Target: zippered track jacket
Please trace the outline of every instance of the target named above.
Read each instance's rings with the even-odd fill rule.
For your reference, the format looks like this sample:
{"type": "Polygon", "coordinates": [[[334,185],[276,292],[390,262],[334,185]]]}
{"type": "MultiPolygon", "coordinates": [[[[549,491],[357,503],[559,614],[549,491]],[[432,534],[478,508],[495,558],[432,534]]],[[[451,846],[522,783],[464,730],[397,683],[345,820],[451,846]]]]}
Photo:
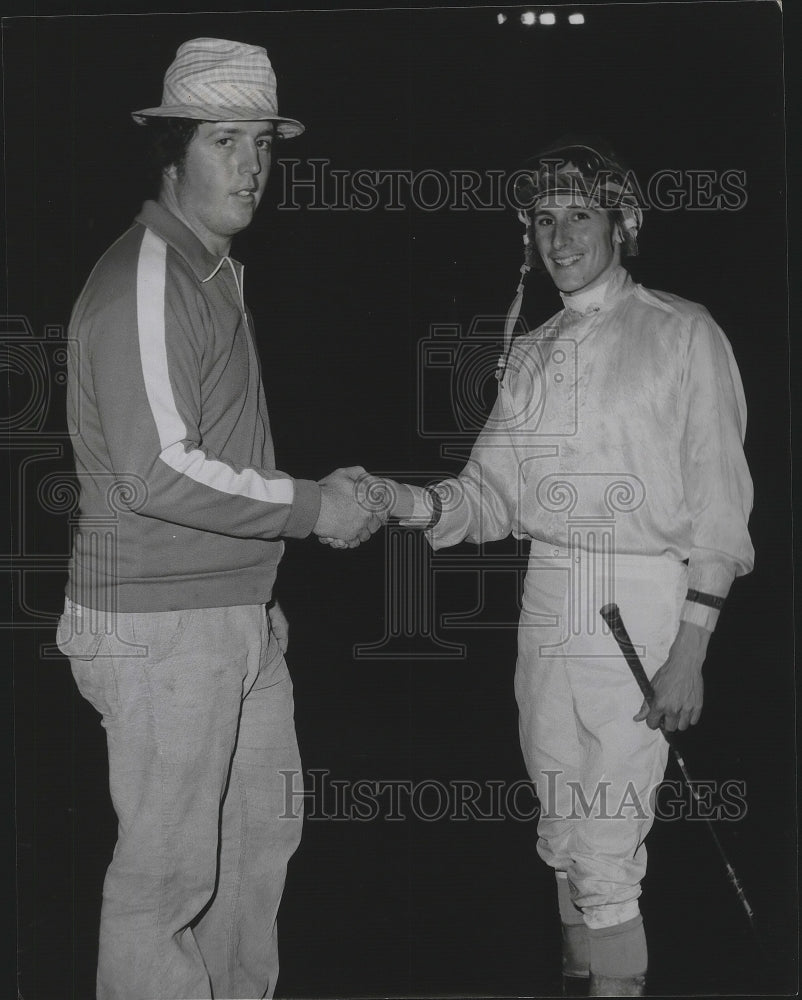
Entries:
{"type": "Polygon", "coordinates": [[[215,258],[183,223],[155,202],[146,202],[133,225],[100,259],[76,303],[71,322],[68,373],[68,420],[80,492],[80,517],[74,540],[67,595],[79,605],[105,610],[156,611],[262,603],[270,599],[284,538],[309,535],[319,515],[320,489],[314,482],[293,478],[277,470],[259,364],[243,294],[243,267],[229,257],[215,258]]]}

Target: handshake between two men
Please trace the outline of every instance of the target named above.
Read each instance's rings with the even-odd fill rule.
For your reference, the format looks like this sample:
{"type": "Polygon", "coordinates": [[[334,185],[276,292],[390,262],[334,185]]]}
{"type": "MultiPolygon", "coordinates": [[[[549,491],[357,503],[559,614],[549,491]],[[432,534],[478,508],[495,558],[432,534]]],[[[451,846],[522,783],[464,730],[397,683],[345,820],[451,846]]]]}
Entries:
{"type": "Polygon", "coordinates": [[[362,466],[338,469],[320,481],[321,493],[320,514],[313,530],[320,540],[334,548],[354,548],[366,541],[391,517],[410,518],[414,512],[414,496],[411,488],[388,479],[370,475],[362,466]]]}

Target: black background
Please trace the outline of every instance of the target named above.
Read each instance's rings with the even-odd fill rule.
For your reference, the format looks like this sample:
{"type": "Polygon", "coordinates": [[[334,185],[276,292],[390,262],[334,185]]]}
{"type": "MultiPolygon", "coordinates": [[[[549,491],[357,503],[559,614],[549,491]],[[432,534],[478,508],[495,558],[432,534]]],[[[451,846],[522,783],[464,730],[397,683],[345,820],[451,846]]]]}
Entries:
{"type": "MultiPolygon", "coordinates": [[[[747,455],[755,484],[755,571],[735,585],[709,650],[703,722],[685,738],[686,759],[698,778],[746,781],[748,815],[720,830],[774,955],[771,971],[762,964],[701,824],[657,822],[649,841],[650,863],[642,904],[650,938],[652,990],[672,994],[786,993],[794,989],[797,951],[787,309],[781,15],[774,3],[585,6],[586,25],[569,27],[558,4],[558,25],[531,28],[495,22],[496,9],[22,18],[3,21],[7,315],[24,315],[39,339],[48,325],[62,325],[95,259],[130,222],[145,194],[129,110],[159,103],[162,74],[182,40],[204,34],[266,45],[278,74],[280,109],[307,124],[307,134],[280,147],[265,205],[233,251],[246,265],[246,297],[255,316],[279,467],[310,479],[349,463],[399,475],[453,473],[461,463],[441,456],[439,440],[418,434],[418,345],[433,323],[460,323],[505,312],[517,279],[522,229],[511,211],[280,211],[284,158],[328,157],[334,169],[512,169],[547,139],[587,127],[622,149],[641,178],[663,169],[744,170],[749,200],[739,212],[649,211],[632,273],[642,283],[703,302],[728,334],[741,369],[749,408],[747,455]]],[[[551,878],[534,853],[535,823],[379,820],[368,823],[310,821],[291,870],[280,916],[282,971],[279,993],[286,996],[549,995],[555,987],[558,949],[551,878]]],[[[310,540],[289,542],[276,593],[293,624],[289,660],[295,684],[297,727],[305,766],[342,778],[521,780],[513,692],[515,630],[488,624],[515,618],[515,588],[489,579],[477,619],[486,628],[440,628],[443,638],[467,645],[462,660],[437,659],[419,642],[416,659],[355,660],[352,647],[380,639],[385,629],[385,549],[381,536],[354,552],[333,552],[310,540]]],[[[14,563],[13,704],[20,991],[27,1000],[91,997],[102,877],[114,844],[115,823],[108,797],[104,739],[94,711],[77,696],[65,660],[43,656],[62,600],[68,520],[42,509],[34,485],[68,459],[23,460],[38,439],[63,444],[63,391],[53,380],[46,427],[9,441],[14,563]]],[[[437,587],[437,613],[468,611],[478,599],[475,576],[458,573],[437,587]]],[[[559,306],[554,290],[532,275],[523,309],[531,326],[559,306]]],[[[30,387],[12,374],[12,413],[30,387]]],[[[487,555],[516,551],[511,543],[487,548],[487,555]]]]}

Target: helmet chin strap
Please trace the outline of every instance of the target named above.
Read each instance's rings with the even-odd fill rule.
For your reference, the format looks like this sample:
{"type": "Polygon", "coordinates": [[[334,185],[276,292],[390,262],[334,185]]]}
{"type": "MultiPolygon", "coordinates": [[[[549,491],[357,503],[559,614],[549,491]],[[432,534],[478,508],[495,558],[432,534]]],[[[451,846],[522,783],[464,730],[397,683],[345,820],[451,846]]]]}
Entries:
{"type": "Polygon", "coordinates": [[[524,262],[520,268],[520,277],[515,296],[512,301],[508,310],[505,321],[503,350],[497,363],[496,376],[500,386],[503,382],[512,345],[514,332],[520,313],[523,298],[525,277],[531,269],[532,255],[535,251],[530,238],[530,220],[525,210],[518,210],[518,219],[526,226],[523,238],[524,248],[524,262]]]}
{"type": "Polygon", "coordinates": [[[508,310],[505,322],[503,351],[497,364],[496,377],[501,386],[506,373],[506,369],[512,345],[514,330],[519,317],[523,298],[525,277],[531,268],[527,262],[520,267],[520,277],[515,296],[508,310]]]}

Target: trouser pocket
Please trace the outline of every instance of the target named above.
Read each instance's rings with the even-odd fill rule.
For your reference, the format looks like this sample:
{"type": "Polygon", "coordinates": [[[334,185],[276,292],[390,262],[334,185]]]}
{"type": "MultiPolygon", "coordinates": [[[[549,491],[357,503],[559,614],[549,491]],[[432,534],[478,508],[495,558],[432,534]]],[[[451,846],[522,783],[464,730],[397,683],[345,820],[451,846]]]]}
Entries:
{"type": "Polygon", "coordinates": [[[114,713],[117,703],[116,682],[112,657],[99,655],[104,633],[91,628],[90,616],[86,610],[67,599],[57,627],[56,642],[60,650],[70,661],[72,673],[79,691],[104,718],[114,713]]]}
{"type": "Polygon", "coordinates": [[[102,637],[102,633],[92,630],[88,611],[76,605],[67,598],[65,602],[65,607],[57,625],[56,642],[61,652],[70,659],[91,660],[96,657],[102,637]]]}

